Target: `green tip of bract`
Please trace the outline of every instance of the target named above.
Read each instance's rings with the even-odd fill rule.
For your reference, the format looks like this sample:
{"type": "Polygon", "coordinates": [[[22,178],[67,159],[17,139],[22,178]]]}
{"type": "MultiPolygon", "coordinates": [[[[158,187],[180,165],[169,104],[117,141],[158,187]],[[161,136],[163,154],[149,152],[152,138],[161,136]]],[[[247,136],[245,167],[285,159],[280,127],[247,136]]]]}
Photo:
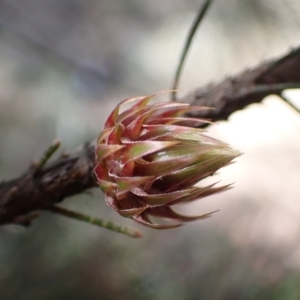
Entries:
{"type": "Polygon", "coordinates": [[[97,163],[95,170],[99,185],[105,195],[106,203],[121,215],[132,219],[144,225],[157,229],[164,229],[182,226],[186,222],[207,218],[214,212],[198,216],[187,216],[174,212],[171,207],[176,204],[190,202],[230,189],[230,185],[215,187],[215,184],[203,187],[195,186],[201,180],[212,175],[221,168],[231,163],[232,160],[242,153],[232,149],[225,143],[205,135],[202,129],[196,127],[203,123],[209,123],[208,121],[183,116],[185,113],[208,108],[191,106],[185,103],[171,102],[148,104],[154,95],[150,96],[133,98],[122,101],[109,116],[99,137],[96,148],[96,159],[97,163]],[[151,217],[162,218],[173,220],[172,224],[154,224],[151,217]],[[130,108],[120,113],[120,105],[134,102],[130,108]]]}

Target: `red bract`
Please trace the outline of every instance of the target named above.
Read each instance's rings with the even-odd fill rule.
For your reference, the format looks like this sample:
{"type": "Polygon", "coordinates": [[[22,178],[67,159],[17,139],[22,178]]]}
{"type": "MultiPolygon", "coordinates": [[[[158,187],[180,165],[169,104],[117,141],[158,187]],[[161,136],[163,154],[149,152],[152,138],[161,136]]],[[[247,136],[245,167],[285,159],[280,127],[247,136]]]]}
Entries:
{"type": "Polygon", "coordinates": [[[208,108],[192,106],[186,103],[170,102],[147,104],[154,95],[144,97],[132,98],[123,101],[115,108],[106,121],[104,128],[98,139],[96,150],[96,159],[97,163],[95,170],[99,185],[105,196],[106,203],[121,215],[132,219],[144,225],[159,229],[165,229],[181,226],[185,222],[208,218],[213,212],[198,216],[184,216],[173,211],[171,207],[179,203],[187,203],[228,189],[229,185],[218,187],[214,184],[203,187],[194,186],[200,181],[213,174],[219,169],[227,165],[236,157],[241,154],[237,151],[233,150],[226,144],[203,134],[203,130],[195,127],[207,121],[183,116],[185,113],[208,108]],[[176,220],[171,224],[155,224],[150,218],[151,216],[176,220]],[[136,102],[128,109],[119,114],[120,105],[136,102]]]}

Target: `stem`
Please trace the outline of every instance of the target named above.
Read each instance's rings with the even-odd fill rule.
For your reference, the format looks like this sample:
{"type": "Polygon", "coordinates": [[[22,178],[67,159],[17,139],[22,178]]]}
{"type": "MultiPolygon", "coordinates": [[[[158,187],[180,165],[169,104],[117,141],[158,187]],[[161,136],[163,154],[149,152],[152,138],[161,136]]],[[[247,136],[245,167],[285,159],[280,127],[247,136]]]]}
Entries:
{"type": "Polygon", "coordinates": [[[292,103],[289,99],[290,98],[288,98],[281,93],[279,96],[283,101],[284,101],[292,108],[297,112],[300,113],[300,109],[292,103]]]}
{"type": "Polygon", "coordinates": [[[172,101],[176,101],[177,88],[178,86],[179,80],[185,59],[186,57],[192,41],[196,32],[196,31],[204,17],[209,7],[213,0],[206,0],[200,8],[200,9],[191,27],[186,40],[184,46],[177,69],[176,70],[174,81],[171,90],[173,90],[172,94],[171,95],[171,99],[172,101]]]}
{"type": "Polygon", "coordinates": [[[54,213],[62,215],[66,217],[67,217],[85,222],[94,225],[105,228],[112,231],[119,233],[124,234],[131,237],[137,238],[142,236],[141,232],[139,230],[125,226],[116,224],[112,222],[97,218],[74,211],[70,210],[57,206],[54,205],[46,209],[54,213]]]}
{"type": "Polygon", "coordinates": [[[33,166],[35,170],[34,172],[35,174],[42,169],[47,162],[55,152],[60,146],[61,142],[60,140],[55,140],[45,151],[39,161],[35,163],[34,164],[33,166]]]}
{"type": "Polygon", "coordinates": [[[299,89],[300,87],[300,83],[298,82],[286,82],[288,83],[264,84],[258,84],[253,86],[240,88],[237,93],[237,97],[244,97],[247,95],[252,94],[269,93],[267,94],[275,93],[279,93],[287,89],[299,89]]]}

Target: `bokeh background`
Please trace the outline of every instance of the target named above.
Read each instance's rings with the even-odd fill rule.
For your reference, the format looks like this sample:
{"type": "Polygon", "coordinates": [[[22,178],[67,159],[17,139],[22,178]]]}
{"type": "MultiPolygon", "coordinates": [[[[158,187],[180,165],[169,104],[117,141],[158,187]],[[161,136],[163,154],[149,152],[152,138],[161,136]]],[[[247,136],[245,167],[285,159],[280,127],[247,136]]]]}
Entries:
{"type": "MultiPolygon", "coordinates": [[[[137,226],[143,231],[145,237],[137,240],[59,216],[43,213],[29,229],[11,225],[0,228],[0,300],[111,299],[300,299],[300,138],[300,115],[272,95],[259,104],[253,105],[232,115],[228,122],[221,122],[209,128],[210,134],[227,142],[244,153],[235,164],[221,171],[214,180],[225,184],[235,182],[235,188],[225,193],[204,199],[190,207],[178,208],[193,215],[220,209],[212,218],[168,231],[157,231],[137,226]]],[[[1,0],[0,7],[0,179],[9,179],[21,174],[56,137],[62,139],[62,148],[71,151],[84,142],[95,139],[101,130],[105,117],[117,102],[128,97],[170,89],[181,50],[190,25],[202,0],[98,0],[1,0]]],[[[284,53],[299,44],[300,24],[300,5],[298,0],[216,0],[198,32],[186,64],[180,86],[181,96],[210,82],[215,82],[284,53]]],[[[136,225],[131,221],[122,218],[105,206],[101,192],[95,189],[88,193],[65,200],[62,204],[66,207],[129,225],[136,225]]],[[[299,103],[299,91],[286,91],[286,96],[299,103]]]]}

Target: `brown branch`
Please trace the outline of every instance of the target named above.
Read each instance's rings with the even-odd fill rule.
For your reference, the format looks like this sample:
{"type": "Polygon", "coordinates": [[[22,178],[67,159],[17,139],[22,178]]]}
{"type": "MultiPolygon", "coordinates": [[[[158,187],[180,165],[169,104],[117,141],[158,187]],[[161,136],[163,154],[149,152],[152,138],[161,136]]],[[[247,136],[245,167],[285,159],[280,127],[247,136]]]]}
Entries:
{"type": "Polygon", "coordinates": [[[36,216],[37,211],[44,210],[67,197],[81,193],[90,188],[96,186],[96,181],[93,174],[94,162],[94,147],[86,144],[83,148],[75,152],[71,155],[65,155],[45,167],[37,173],[35,168],[30,167],[26,173],[18,178],[5,182],[0,183],[0,225],[11,223],[17,223],[25,225],[30,223],[31,218],[36,216]]]}
{"type": "MultiPolygon", "coordinates": [[[[0,183],[0,225],[12,223],[23,224],[29,224],[31,219],[36,216],[36,212],[47,209],[53,205],[67,197],[84,192],[88,189],[96,186],[97,184],[93,174],[94,162],[94,147],[91,145],[85,145],[82,149],[75,152],[72,155],[64,156],[49,164],[37,172],[32,167],[23,175],[18,178],[8,181],[4,181],[0,183]]],[[[251,70],[248,70],[237,76],[227,79],[220,83],[201,88],[179,100],[195,104],[215,107],[215,110],[210,110],[197,112],[194,116],[199,117],[205,117],[214,120],[226,120],[233,112],[240,110],[253,103],[259,103],[267,96],[271,94],[281,95],[282,91],[287,88],[293,88],[300,87],[300,48],[297,48],[279,59],[265,63],[251,70]]],[[[289,101],[283,97],[283,101],[289,101]]]]}
{"type": "MultiPolygon", "coordinates": [[[[265,63],[255,68],[246,71],[236,76],[228,78],[218,84],[208,85],[207,87],[198,89],[194,92],[182,98],[180,102],[185,102],[192,103],[196,105],[214,107],[214,110],[210,110],[197,112],[194,116],[208,118],[214,121],[221,120],[226,120],[234,112],[243,109],[248,105],[254,103],[260,103],[267,95],[275,94],[281,97],[282,90],[296,88],[300,88],[300,46],[282,57],[265,63]]],[[[282,97],[282,100],[290,104],[288,98],[282,97]]]]}

